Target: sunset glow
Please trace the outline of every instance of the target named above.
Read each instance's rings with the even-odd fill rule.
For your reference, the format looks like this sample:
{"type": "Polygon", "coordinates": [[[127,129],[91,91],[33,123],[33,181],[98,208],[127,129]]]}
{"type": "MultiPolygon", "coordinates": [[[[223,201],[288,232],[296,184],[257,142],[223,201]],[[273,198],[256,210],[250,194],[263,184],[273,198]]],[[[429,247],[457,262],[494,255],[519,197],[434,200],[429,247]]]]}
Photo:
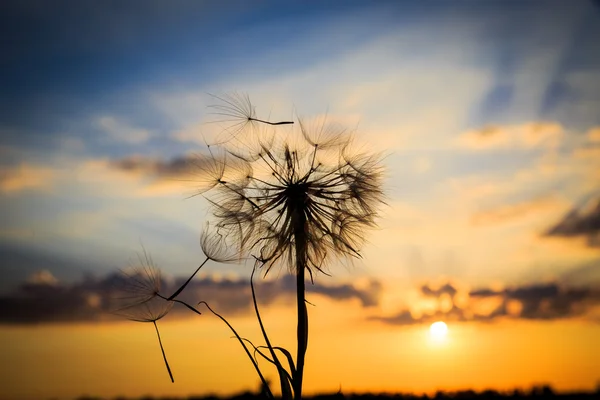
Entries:
{"type": "Polygon", "coordinates": [[[430,335],[433,340],[441,341],[441,340],[445,339],[448,332],[448,327],[445,323],[441,321],[438,321],[431,324],[430,329],[430,335]]]}

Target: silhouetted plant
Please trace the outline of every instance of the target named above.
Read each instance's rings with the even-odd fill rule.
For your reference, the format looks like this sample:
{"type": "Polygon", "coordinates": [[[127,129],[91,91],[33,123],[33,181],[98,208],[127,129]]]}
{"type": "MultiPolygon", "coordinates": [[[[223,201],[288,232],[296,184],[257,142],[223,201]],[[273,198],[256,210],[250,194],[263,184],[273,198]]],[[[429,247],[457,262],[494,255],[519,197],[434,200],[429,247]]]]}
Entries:
{"type": "Polygon", "coordinates": [[[157,335],[162,355],[171,381],[174,382],[174,380],[164,349],[158,327],[156,322],[167,314],[173,306],[174,302],[166,299],[160,295],[161,283],[162,280],[160,271],[154,264],[149,254],[144,250],[143,255],[138,255],[139,264],[127,270],[123,270],[121,277],[116,287],[115,294],[112,299],[114,312],[133,321],[142,322],[150,322],[154,325],[157,335]]]}
{"type": "Polygon", "coordinates": [[[276,367],[283,399],[301,399],[306,350],[308,345],[308,316],[305,297],[305,282],[308,275],[312,281],[316,272],[327,273],[327,265],[336,257],[360,257],[360,248],[364,241],[366,229],[374,227],[379,208],[383,202],[381,157],[358,150],[346,129],[325,119],[312,124],[303,120],[274,122],[258,118],[248,96],[235,94],[216,98],[220,103],[212,108],[222,121],[230,124],[216,144],[207,146],[207,153],[193,160],[199,187],[194,195],[203,195],[209,202],[214,220],[203,233],[201,244],[206,258],[185,283],[167,298],[156,292],[153,297],[143,291],[135,297],[138,306],[155,298],[168,302],[178,302],[198,313],[195,307],[178,300],[178,296],[207,261],[234,262],[242,258],[255,260],[250,282],[254,308],[265,343],[261,347],[240,336],[226,319],[217,313],[205,301],[199,302],[228,325],[251,360],[260,378],[267,396],[274,398],[255,358],[260,356],[276,367]],[[254,272],[262,271],[264,277],[275,265],[283,265],[296,279],[297,325],[297,351],[295,361],[288,350],[271,344],[260,315],[253,283],[254,272]],[[280,130],[287,125],[297,127],[290,131],[280,130]]]}
{"type": "MultiPolygon", "coordinates": [[[[254,108],[247,97],[233,95],[221,99],[225,104],[217,107],[220,113],[234,123],[225,144],[209,148],[209,154],[199,159],[202,175],[210,177],[198,194],[211,192],[211,196],[206,196],[212,207],[217,229],[224,237],[235,238],[241,252],[255,258],[255,266],[265,270],[265,276],[276,263],[281,262],[296,276],[297,294],[297,349],[296,364],[291,373],[291,384],[296,398],[301,398],[305,354],[308,342],[308,318],[305,300],[305,271],[312,277],[315,271],[324,272],[325,265],[334,255],[359,256],[359,250],[364,240],[364,229],[375,225],[377,210],[383,199],[381,184],[382,173],[379,156],[354,151],[351,138],[344,128],[326,121],[311,125],[299,119],[300,138],[279,131],[264,129],[263,123],[272,126],[291,122],[271,123],[256,118],[254,108]]],[[[278,369],[282,368],[270,346],[267,342],[272,358],[278,369]]]]}

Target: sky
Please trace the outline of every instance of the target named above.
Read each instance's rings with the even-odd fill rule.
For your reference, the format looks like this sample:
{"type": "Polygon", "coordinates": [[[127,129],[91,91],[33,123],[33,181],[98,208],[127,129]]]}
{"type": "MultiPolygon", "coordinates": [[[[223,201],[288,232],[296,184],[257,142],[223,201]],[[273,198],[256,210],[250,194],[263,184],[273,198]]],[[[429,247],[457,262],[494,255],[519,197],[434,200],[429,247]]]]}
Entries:
{"type": "MultiPolygon", "coordinates": [[[[158,323],[176,383],[170,383],[151,324],[128,321],[107,312],[111,290],[122,269],[136,265],[140,252],[147,252],[161,270],[167,290],[188,277],[204,259],[199,238],[210,213],[205,199],[194,195],[199,175],[185,163],[207,150],[206,143],[217,139],[222,129],[214,115],[215,96],[247,93],[261,118],[276,120],[324,118],[347,127],[367,150],[384,154],[386,206],[382,207],[378,226],[368,233],[361,259],[335,262],[308,287],[310,331],[305,382],[305,393],[345,391],[412,391],[418,393],[469,388],[506,390],[547,383],[559,390],[593,390],[600,381],[600,147],[600,8],[595,1],[478,1],[214,2],[180,1],[10,1],[0,4],[0,260],[0,346],[5,362],[0,365],[1,399],[73,398],[84,394],[103,396],[229,394],[258,387],[258,378],[225,324],[205,311],[199,316],[177,307],[158,323]],[[448,335],[437,339],[430,335],[429,326],[438,320],[447,323],[448,335]]],[[[185,291],[190,300],[206,300],[248,338],[260,342],[260,332],[251,309],[249,265],[208,263],[185,291]]],[[[283,266],[256,283],[264,319],[275,342],[295,349],[294,281],[283,266]]]]}

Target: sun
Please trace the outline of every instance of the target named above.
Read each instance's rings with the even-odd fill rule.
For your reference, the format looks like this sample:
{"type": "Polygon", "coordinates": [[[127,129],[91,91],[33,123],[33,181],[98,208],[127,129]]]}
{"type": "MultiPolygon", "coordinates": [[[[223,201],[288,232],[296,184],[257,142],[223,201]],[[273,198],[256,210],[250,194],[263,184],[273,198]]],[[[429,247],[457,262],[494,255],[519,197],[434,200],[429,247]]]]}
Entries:
{"type": "Polygon", "coordinates": [[[430,329],[430,337],[435,340],[443,340],[446,336],[448,332],[448,327],[445,322],[440,321],[438,321],[431,324],[430,329]]]}

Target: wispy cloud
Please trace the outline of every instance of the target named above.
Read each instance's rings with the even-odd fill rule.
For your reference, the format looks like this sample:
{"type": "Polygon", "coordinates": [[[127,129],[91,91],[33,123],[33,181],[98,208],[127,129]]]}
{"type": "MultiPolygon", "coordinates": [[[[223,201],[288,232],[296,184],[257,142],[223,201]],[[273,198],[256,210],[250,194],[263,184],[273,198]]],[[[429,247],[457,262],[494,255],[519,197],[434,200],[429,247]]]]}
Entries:
{"type": "Polygon", "coordinates": [[[486,226],[508,222],[518,220],[522,220],[540,213],[554,215],[565,208],[566,202],[554,197],[541,197],[512,204],[506,204],[493,208],[477,212],[471,216],[471,221],[474,225],[481,226],[486,226]]]}
{"type": "Polygon", "coordinates": [[[152,133],[148,129],[137,128],[130,125],[111,116],[105,116],[97,118],[96,122],[98,126],[107,136],[109,140],[122,143],[135,144],[141,144],[147,141],[152,137],[152,133]]]}
{"type": "Polygon", "coordinates": [[[563,127],[557,122],[541,122],[529,122],[524,124],[503,126],[501,125],[489,125],[482,128],[466,132],[459,136],[458,145],[471,149],[478,150],[505,149],[530,149],[540,147],[555,148],[560,145],[565,133],[563,127]]]}
{"type": "Polygon", "coordinates": [[[50,189],[56,177],[54,171],[43,166],[25,163],[21,163],[17,165],[11,166],[0,167],[0,192],[7,193],[16,193],[28,190],[44,191],[50,189]]]}
{"type": "Polygon", "coordinates": [[[582,207],[572,209],[562,220],[555,225],[549,228],[545,233],[546,236],[567,237],[586,237],[590,246],[600,246],[600,197],[594,197],[586,202],[582,207]]]}
{"type": "Polygon", "coordinates": [[[197,193],[201,183],[209,178],[203,174],[207,171],[202,164],[208,161],[207,160],[196,155],[190,154],[175,157],[167,160],[159,158],[135,155],[109,161],[106,167],[137,181],[140,187],[134,194],[144,197],[154,197],[175,194],[185,197],[192,196],[197,193]]]}
{"type": "Polygon", "coordinates": [[[599,144],[600,144],[600,126],[596,126],[589,129],[587,133],[587,137],[590,143],[599,144]]]}
{"type": "Polygon", "coordinates": [[[144,177],[159,178],[168,178],[189,176],[192,170],[197,167],[196,163],[200,161],[197,157],[191,155],[187,156],[176,157],[166,161],[155,158],[139,156],[136,155],[110,161],[110,165],[116,169],[127,173],[136,174],[144,177]]]}

